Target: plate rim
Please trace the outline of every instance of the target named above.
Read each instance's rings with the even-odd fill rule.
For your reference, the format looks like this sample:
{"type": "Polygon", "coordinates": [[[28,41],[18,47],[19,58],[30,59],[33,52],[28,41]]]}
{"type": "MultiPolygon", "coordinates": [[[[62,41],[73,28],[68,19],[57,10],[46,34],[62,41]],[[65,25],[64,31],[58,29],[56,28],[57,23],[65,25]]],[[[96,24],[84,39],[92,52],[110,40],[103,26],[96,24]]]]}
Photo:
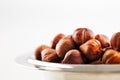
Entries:
{"type": "Polygon", "coordinates": [[[49,71],[55,71],[70,72],[120,72],[120,64],[96,64],[98,65],[94,64],[63,64],[57,63],[45,62],[37,60],[34,58],[34,54],[33,52],[30,52],[26,53],[15,58],[15,61],[16,63],[25,67],[28,67],[32,69],[42,70],[49,71]]]}

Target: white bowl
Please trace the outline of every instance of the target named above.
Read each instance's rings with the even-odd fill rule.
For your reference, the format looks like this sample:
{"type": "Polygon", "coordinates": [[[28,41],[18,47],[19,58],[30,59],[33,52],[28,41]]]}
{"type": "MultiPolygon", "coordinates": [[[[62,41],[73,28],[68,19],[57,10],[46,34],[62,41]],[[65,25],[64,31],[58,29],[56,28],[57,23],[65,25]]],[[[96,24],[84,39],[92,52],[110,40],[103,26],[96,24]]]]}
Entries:
{"type": "Polygon", "coordinates": [[[120,80],[120,65],[118,64],[113,64],[115,65],[111,64],[110,65],[100,64],[97,65],[93,64],[68,64],[54,63],[46,62],[35,60],[34,55],[34,53],[27,53],[29,54],[25,54],[16,58],[15,61],[19,64],[26,67],[38,70],[40,71],[41,80],[120,80]]]}

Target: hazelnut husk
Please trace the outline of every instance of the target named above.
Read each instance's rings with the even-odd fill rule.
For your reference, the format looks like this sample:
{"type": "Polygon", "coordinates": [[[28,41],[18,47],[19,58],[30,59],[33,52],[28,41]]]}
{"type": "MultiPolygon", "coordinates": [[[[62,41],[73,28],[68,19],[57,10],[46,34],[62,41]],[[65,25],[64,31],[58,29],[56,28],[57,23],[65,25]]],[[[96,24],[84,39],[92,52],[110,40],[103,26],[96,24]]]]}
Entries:
{"type": "Polygon", "coordinates": [[[63,59],[66,53],[70,50],[74,48],[75,48],[74,43],[72,39],[73,38],[67,37],[65,37],[61,39],[56,46],[56,51],[58,56],[62,59],[63,59]]]}
{"type": "Polygon", "coordinates": [[[55,50],[56,49],[46,48],[48,49],[44,49],[41,53],[42,61],[49,62],[59,62],[60,60],[55,50]]]}
{"type": "Polygon", "coordinates": [[[120,51],[120,32],[117,32],[113,34],[110,41],[111,45],[111,47],[115,50],[116,50],[120,51]]]}
{"type": "Polygon", "coordinates": [[[105,48],[110,46],[110,44],[109,40],[107,36],[103,34],[98,34],[95,36],[95,40],[96,38],[99,42],[100,41],[102,48],[105,48]]]}
{"type": "Polygon", "coordinates": [[[40,60],[41,60],[41,54],[42,50],[46,49],[47,48],[51,48],[49,46],[42,44],[44,45],[40,45],[35,51],[35,59],[40,60]]]}
{"type": "Polygon", "coordinates": [[[56,45],[59,41],[60,40],[65,37],[65,35],[61,33],[60,33],[56,35],[53,39],[51,43],[51,48],[55,49],[56,45]]]}
{"type": "Polygon", "coordinates": [[[112,49],[108,49],[110,50],[107,50],[104,54],[102,58],[102,62],[105,64],[120,64],[120,52],[117,51],[112,49]]]}
{"type": "Polygon", "coordinates": [[[75,49],[71,49],[73,50],[70,50],[66,53],[64,58],[62,62],[64,64],[83,64],[84,62],[82,57],[81,52],[75,49]]]}
{"type": "Polygon", "coordinates": [[[74,41],[78,46],[84,43],[90,39],[94,38],[94,34],[93,31],[87,28],[78,28],[73,32],[72,37],[74,41]]]}
{"type": "Polygon", "coordinates": [[[84,54],[88,61],[92,61],[97,60],[101,57],[102,52],[102,48],[100,42],[98,40],[94,39],[91,39],[89,40],[80,46],[80,51],[84,54]]]}

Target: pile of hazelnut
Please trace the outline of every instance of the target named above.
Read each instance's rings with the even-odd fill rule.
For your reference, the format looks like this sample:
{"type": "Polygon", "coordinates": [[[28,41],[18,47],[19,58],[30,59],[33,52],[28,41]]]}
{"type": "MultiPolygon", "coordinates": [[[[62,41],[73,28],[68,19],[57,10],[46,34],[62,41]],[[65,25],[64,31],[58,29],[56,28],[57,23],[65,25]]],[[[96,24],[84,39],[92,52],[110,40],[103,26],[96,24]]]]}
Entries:
{"type": "Polygon", "coordinates": [[[50,62],[66,64],[119,64],[120,62],[120,32],[117,32],[113,34],[110,40],[109,40],[107,36],[103,34],[99,34],[95,35],[94,34],[92,30],[87,28],[77,28],[71,35],[67,35],[67,36],[62,33],[57,34],[51,41],[51,45],[50,46],[46,45],[43,44],[38,47],[35,51],[35,57],[36,59],[41,61],[50,62]]]}

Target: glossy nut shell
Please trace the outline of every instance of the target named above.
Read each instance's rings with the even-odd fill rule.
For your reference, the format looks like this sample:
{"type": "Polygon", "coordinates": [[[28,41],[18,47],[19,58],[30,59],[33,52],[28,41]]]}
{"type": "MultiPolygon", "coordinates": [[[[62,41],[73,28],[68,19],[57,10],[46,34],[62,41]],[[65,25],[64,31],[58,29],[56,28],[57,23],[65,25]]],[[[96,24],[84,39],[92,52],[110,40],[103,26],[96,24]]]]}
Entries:
{"type": "Polygon", "coordinates": [[[56,45],[59,41],[60,40],[65,37],[65,35],[61,33],[60,33],[56,35],[53,39],[51,43],[51,46],[54,50],[56,46],[56,45]]]}
{"type": "Polygon", "coordinates": [[[99,41],[95,39],[92,39],[88,41],[80,46],[80,49],[85,56],[89,61],[93,61],[99,59],[100,58],[102,53],[102,49],[101,45],[99,41]]]}
{"type": "Polygon", "coordinates": [[[104,64],[120,64],[120,52],[117,51],[112,49],[110,49],[106,51],[103,56],[102,61],[104,64]]]}
{"type": "Polygon", "coordinates": [[[83,64],[84,62],[82,57],[81,52],[75,49],[71,50],[69,50],[66,54],[62,62],[64,64],[83,64]]]}
{"type": "Polygon", "coordinates": [[[120,51],[120,32],[116,32],[118,33],[114,33],[111,38],[110,43],[111,43],[111,47],[116,50],[120,51]]]}
{"type": "Polygon", "coordinates": [[[66,53],[70,50],[74,48],[75,48],[74,43],[72,39],[68,37],[64,37],[66,38],[61,39],[56,46],[56,51],[58,56],[62,59],[63,59],[66,53]]]}
{"type": "Polygon", "coordinates": [[[59,62],[60,59],[59,58],[55,50],[50,48],[46,48],[48,49],[44,49],[41,53],[42,61],[49,62],[59,62]]]}
{"type": "Polygon", "coordinates": [[[46,49],[47,48],[51,48],[49,46],[45,45],[40,45],[35,51],[35,57],[37,60],[41,60],[41,54],[42,50],[46,49]]]}
{"type": "Polygon", "coordinates": [[[107,36],[103,34],[98,34],[95,36],[95,40],[96,38],[99,42],[100,41],[102,48],[105,48],[110,46],[110,44],[109,40],[107,36]]]}
{"type": "Polygon", "coordinates": [[[93,31],[87,28],[79,28],[77,29],[73,32],[72,37],[74,41],[77,45],[80,45],[84,43],[90,39],[94,38],[94,34],[93,31]]]}

